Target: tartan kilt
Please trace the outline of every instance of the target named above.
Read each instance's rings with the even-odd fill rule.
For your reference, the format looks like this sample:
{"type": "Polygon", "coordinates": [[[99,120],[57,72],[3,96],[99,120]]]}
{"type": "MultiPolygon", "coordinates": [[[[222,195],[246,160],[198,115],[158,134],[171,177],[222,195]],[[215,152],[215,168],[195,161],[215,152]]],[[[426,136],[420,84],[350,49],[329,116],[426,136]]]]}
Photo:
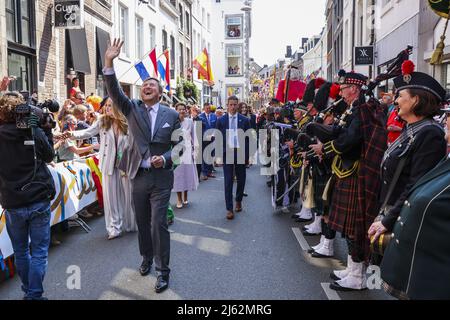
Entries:
{"type": "Polygon", "coordinates": [[[357,198],[358,190],[358,178],[357,171],[349,177],[341,179],[336,177],[335,185],[333,191],[329,215],[329,227],[333,230],[342,233],[343,236],[355,236],[355,231],[356,219],[359,211],[357,198]]]}

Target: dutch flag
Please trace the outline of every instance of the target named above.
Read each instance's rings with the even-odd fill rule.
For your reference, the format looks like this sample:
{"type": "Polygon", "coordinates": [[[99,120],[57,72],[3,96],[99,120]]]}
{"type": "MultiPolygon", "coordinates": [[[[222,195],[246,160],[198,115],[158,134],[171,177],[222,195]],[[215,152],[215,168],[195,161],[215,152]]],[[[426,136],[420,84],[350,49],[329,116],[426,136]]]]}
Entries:
{"type": "Polygon", "coordinates": [[[165,50],[158,60],[157,67],[160,77],[160,79],[164,81],[166,85],[166,89],[170,92],[170,66],[169,51],[165,50]]]}

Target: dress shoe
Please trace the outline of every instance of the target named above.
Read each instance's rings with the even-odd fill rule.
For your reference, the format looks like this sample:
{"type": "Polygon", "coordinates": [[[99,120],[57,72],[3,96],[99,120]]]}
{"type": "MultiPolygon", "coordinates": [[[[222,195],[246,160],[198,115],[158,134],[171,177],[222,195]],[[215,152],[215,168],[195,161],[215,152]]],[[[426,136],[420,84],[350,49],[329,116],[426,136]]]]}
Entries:
{"type": "Polygon", "coordinates": [[[169,276],[164,276],[160,275],[159,277],[158,275],[157,281],[155,285],[155,291],[156,293],[160,293],[164,291],[168,288],[169,282],[169,276]]]}
{"type": "Polygon", "coordinates": [[[242,210],[242,203],[240,202],[236,202],[236,206],[235,211],[237,212],[241,212],[242,210]]]}
{"type": "Polygon", "coordinates": [[[335,281],[329,285],[329,288],[336,291],[347,292],[358,291],[362,291],[367,290],[367,287],[359,288],[350,288],[341,286],[338,282],[343,280],[337,280],[339,281],[335,281]]]}
{"type": "Polygon", "coordinates": [[[335,275],[334,272],[331,272],[330,274],[330,278],[335,281],[337,281],[342,280],[342,279],[335,275]]]}
{"type": "Polygon", "coordinates": [[[244,197],[248,197],[248,194],[244,192],[243,195],[244,197]]]}
{"type": "Polygon", "coordinates": [[[226,216],[228,220],[233,220],[234,218],[234,213],[232,211],[228,211],[227,216],[226,216]]]}
{"type": "Polygon", "coordinates": [[[139,269],[141,276],[145,276],[149,274],[151,270],[152,264],[151,262],[147,260],[143,260],[143,261],[139,269]]]}

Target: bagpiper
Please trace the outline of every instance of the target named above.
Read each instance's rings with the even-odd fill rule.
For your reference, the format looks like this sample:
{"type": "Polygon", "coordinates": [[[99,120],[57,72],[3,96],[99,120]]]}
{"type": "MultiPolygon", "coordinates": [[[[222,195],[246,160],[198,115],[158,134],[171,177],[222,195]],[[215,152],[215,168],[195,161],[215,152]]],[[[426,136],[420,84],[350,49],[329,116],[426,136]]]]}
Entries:
{"type": "Polygon", "coordinates": [[[368,78],[362,74],[351,72],[340,75],[340,94],[348,106],[339,124],[333,127],[333,139],[325,144],[320,142],[310,146],[319,157],[332,158],[332,177],[330,181],[330,204],[328,230],[323,245],[325,249],[333,246],[335,233],[340,232],[347,242],[348,248],[348,267],[337,275],[334,271],[330,276],[337,281],[329,285],[331,289],[343,291],[361,290],[366,289],[366,263],[370,255],[370,243],[367,235],[367,231],[371,223],[377,215],[378,204],[377,199],[380,187],[379,170],[382,159],[387,146],[387,136],[383,111],[378,101],[372,98],[367,103],[362,89],[368,84],[368,78]]]}

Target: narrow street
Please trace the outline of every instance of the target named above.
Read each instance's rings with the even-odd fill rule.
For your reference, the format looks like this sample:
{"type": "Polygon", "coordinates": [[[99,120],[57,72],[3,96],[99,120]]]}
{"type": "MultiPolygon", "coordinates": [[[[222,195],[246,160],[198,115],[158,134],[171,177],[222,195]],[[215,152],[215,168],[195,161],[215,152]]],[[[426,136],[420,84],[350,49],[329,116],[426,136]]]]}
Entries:
{"type": "MultiPolygon", "coordinates": [[[[190,206],[181,210],[175,210],[176,218],[171,228],[171,276],[169,289],[160,295],[154,293],[155,274],[153,268],[151,274],[144,278],[139,275],[138,268],[141,262],[138,251],[137,234],[129,234],[112,241],[107,240],[103,217],[96,217],[86,221],[93,230],[88,234],[76,227],[62,235],[62,245],[50,249],[48,272],[44,280],[45,295],[50,299],[70,300],[75,299],[178,299],[277,300],[316,300],[339,299],[345,300],[376,299],[390,299],[382,290],[369,290],[359,293],[336,293],[331,290],[324,291],[330,281],[329,274],[333,268],[341,266],[346,256],[344,241],[337,241],[336,259],[312,259],[303,249],[318,242],[318,238],[308,238],[306,244],[300,231],[302,224],[294,223],[289,214],[273,213],[270,202],[270,189],[266,186],[265,177],[259,175],[259,167],[252,167],[248,172],[246,192],[250,195],[244,199],[244,210],[231,222],[226,220],[224,206],[222,169],[218,168],[217,177],[201,183],[198,191],[190,194],[190,206]],[[66,273],[71,266],[79,266],[81,273],[81,289],[68,290],[66,281],[72,273],[66,273]]],[[[17,276],[0,286],[0,299],[21,299],[20,281],[17,276]]],[[[175,197],[172,197],[172,204],[176,203],[175,197]]]]}

